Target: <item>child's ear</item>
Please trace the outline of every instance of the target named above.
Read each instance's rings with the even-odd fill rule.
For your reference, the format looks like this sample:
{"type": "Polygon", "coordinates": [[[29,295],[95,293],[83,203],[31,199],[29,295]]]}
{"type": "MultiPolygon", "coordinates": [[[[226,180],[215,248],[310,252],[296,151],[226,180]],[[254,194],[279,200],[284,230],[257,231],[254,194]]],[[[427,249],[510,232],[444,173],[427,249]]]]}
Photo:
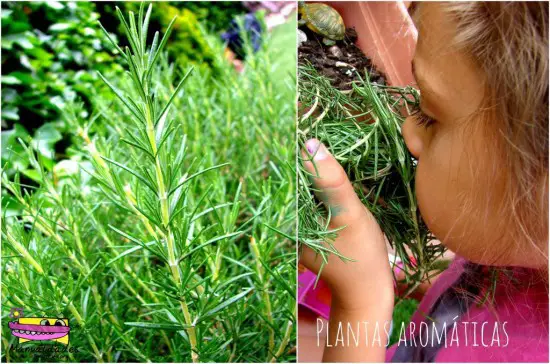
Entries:
{"type": "Polygon", "coordinates": [[[409,116],[402,125],[402,134],[408,149],[413,156],[418,160],[422,151],[423,145],[423,140],[420,133],[421,127],[418,126],[413,117],[409,116]]]}

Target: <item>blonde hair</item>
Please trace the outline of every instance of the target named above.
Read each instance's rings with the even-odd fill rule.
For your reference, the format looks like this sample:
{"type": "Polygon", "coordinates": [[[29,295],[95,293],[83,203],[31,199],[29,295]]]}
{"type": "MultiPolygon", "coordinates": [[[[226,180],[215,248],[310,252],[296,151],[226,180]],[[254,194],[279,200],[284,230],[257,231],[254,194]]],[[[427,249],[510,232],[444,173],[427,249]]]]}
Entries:
{"type": "Polygon", "coordinates": [[[511,221],[517,227],[514,238],[518,242],[529,241],[540,251],[547,261],[548,223],[548,89],[548,2],[449,2],[442,5],[445,12],[456,22],[457,32],[453,46],[458,47],[468,53],[486,75],[487,89],[484,108],[492,113],[490,119],[500,141],[503,167],[506,171],[506,203],[511,221]]]}

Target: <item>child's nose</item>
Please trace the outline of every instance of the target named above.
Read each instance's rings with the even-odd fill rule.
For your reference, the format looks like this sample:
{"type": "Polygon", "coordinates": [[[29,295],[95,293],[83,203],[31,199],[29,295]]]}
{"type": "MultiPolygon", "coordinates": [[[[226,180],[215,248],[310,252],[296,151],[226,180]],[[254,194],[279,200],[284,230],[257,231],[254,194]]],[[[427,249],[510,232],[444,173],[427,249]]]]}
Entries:
{"type": "Polygon", "coordinates": [[[402,134],[406,143],[407,147],[412,155],[418,160],[422,151],[423,146],[423,142],[421,136],[419,132],[419,128],[413,117],[408,116],[402,126],[402,134]]]}

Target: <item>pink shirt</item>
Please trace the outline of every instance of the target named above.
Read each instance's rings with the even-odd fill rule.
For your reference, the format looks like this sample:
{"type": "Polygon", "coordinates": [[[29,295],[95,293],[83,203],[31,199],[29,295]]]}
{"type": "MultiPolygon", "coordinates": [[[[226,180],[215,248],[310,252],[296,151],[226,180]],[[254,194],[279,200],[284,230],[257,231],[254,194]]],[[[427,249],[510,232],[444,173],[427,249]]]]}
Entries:
{"type": "MultiPolygon", "coordinates": [[[[485,304],[479,305],[474,302],[465,314],[456,318],[456,330],[452,335],[453,325],[448,326],[446,345],[441,346],[435,357],[435,362],[549,362],[549,349],[548,322],[549,306],[548,283],[537,271],[516,267],[511,275],[514,278],[501,274],[498,279],[494,297],[494,305],[485,304]]],[[[456,258],[450,266],[427,292],[411,320],[418,333],[421,322],[426,321],[430,324],[430,320],[425,317],[437,299],[456,279],[463,271],[464,258],[456,258]]],[[[404,345],[405,341],[401,341],[387,350],[386,361],[391,361],[397,345],[404,345]]],[[[407,327],[405,337],[410,339],[412,325],[407,327]]],[[[402,327],[395,327],[392,329],[400,331],[402,327]]],[[[419,339],[416,344],[421,346],[419,339]]]]}

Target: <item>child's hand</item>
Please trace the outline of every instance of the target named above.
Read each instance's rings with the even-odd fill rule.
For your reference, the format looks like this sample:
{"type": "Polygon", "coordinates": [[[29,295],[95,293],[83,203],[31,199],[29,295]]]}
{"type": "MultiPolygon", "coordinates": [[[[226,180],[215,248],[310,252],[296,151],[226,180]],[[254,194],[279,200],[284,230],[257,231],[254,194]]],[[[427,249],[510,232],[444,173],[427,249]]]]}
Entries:
{"type": "MultiPolygon", "coordinates": [[[[344,228],[338,232],[334,245],[340,254],[355,261],[344,261],[335,255],[330,255],[328,264],[323,267],[322,278],[331,287],[332,301],[326,347],[323,354],[323,362],[349,362],[384,361],[386,340],[377,344],[373,342],[347,346],[327,341],[337,336],[342,327],[361,327],[356,334],[361,337],[373,337],[377,326],[382,330],[389,329],[393,308],[394,294],[391,269],[389,263],[384,235],[374,218],[361,202],[357,196],[343,169],[336,160],[320,142],[312,138],[306,144],[307,151],[303,152],[305,160],[308,156],[314,156],[315,168],[312,162],[306,160],[303,164],[313,176],[313,183],[319,191],[318,196],[331,212],[330,228],[344,228]],[[365,322],[370,325],[358,326],[365,322]]],[[[300,262],[314,272],[318,272],[323,259],[305,246],[300,262]]]]}
{"type": "MultiPolygon", "coordinates": [[[[355,261],[344,261],[337,256],[330,254],[329,263],[323,267],[321,277],[330,286],[333,297],[333,306],[337,305],[342,309],[354,311],[376,306],[380,309],[386,306],[390,320],[394,297],[393,280],[384,236],[376,220],[361,202],[357,196],[343,169],[326,148],[315,139],[311,139],[306,144],[307,152],[303,150],[304,164],[307,170],[314,176],[313,181],[315,187],[320,190],[318,196],[332,213],[330,228],[344,228],[338,232],[334,245],[340,254],[355,261]],[[306,160],[314,157],[316,171],[313,163],[306,160]]],[[[313,272],[318,272],[322,263],[322,258],[305,246],[300,262],[313,272]]]]}

